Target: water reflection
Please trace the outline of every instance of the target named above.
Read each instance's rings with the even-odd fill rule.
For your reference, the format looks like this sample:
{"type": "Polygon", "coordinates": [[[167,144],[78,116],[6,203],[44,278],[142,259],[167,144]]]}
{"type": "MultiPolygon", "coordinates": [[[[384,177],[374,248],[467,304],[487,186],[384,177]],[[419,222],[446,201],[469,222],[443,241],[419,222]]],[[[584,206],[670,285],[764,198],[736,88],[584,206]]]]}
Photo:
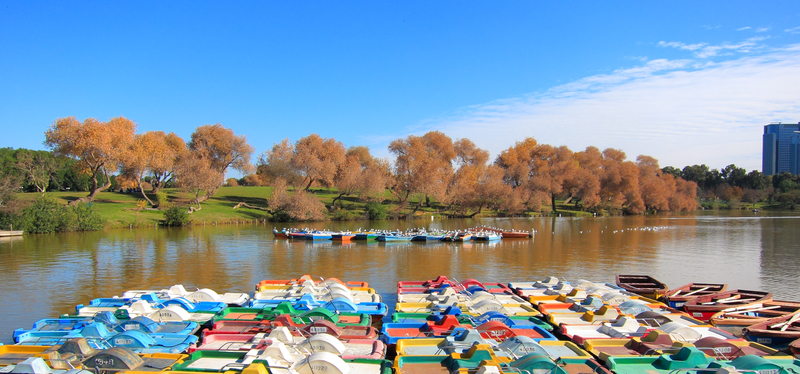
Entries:
{"type": "Polygon", "coordinates": [[[304,274],[368,282],[391,304],[397,281],[432,279],[439,275],[461,280],[469,278],[496,282],[527,281],[553,275],[573,280],[581,278],[612,283],[616,273],[650,274],[674,288],[690,282],[726,282],[733,288],[767,289],[781,299],[800,300],[800,287],[794,271],[800,263],[798,215],[765,217],[742,213],[721,215],[701,213],[694,215],[582,218],[537,218],[465,220],[422,220],[363,222],[327,222],[325,226],[333,230],[365,228],[386,229],[424,227],[428,229],[452,230],[481,225],[536,231],[535,238],[472,243],[418,242],[397,243],[278,240],[272,238],[272,225],[201,226],[184,229],[151,228],[147,229],[27,236],[23,239],[0,240],[0,256],[5,270],[1,273],[0,316],[5,322],[0,329],[0,342],[10,343],[11,331],[17,327],[29,327],[36,320],[74,311],[74,305],[99,297],[118,295],[128,289],[165,288],[175,284],[212,288],[220,292],[249,292],[261,279],[292,279],[304,274]]]}

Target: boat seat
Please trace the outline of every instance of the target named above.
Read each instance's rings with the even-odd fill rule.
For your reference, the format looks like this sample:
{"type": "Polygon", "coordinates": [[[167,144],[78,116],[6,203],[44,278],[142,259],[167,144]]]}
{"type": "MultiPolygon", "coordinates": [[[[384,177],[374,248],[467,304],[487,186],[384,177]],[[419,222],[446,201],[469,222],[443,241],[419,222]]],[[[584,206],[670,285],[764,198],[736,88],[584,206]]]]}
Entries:
{"type": "Polygon", "coordinates": [[[284,326],[275,326],[272,330],[267,337],[271,339],[285,343],[293,343],[293,337],[288,327],[284,326]]]}
{"type": "Polygon", "coordinates": [[[175,295],[171,297],[181,297],[188,294],[188,292],[184,287],[184,286],[179,284],[171,287],[167,292],[171,295],[175,295]]]}

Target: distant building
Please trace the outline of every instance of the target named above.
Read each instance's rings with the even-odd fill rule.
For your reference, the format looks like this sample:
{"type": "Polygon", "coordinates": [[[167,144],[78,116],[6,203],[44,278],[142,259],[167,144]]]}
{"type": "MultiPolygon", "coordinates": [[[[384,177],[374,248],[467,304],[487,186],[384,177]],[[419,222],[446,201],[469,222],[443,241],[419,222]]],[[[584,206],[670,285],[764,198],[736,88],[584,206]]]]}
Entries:
{"type": "Polygon", "coordinates": [[[800,174],[800,122],[797,124],[785,124],[779,123],[766,125],[764,128],[762,155],[762,172],[766,175],[773,175],[785,172],[789,172],[793,174],[800,174]]]}

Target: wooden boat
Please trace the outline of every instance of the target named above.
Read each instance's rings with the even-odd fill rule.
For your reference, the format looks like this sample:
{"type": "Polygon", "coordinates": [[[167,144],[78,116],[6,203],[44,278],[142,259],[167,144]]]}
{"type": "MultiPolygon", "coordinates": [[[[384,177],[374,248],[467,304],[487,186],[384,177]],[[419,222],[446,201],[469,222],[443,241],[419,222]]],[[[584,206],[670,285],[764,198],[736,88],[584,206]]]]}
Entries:
{"type": "Polygon", "coordinates": [[[669,290],[666,284],[655,279],[648,275],[616,275],[616,284],[628,291],[647,297],[654,299],[657,299],[666,294],[669,290]]]}
{"type": "Polygon", "coordinates": [[[790,343],[800,338],[800,311],[794,313],[775,318],[769,319],[750,326],[744,329],[744,334],[747,339],[777,349],[783,349],[788,347],[790,343]]]}
{"type": "Polygon", "coordinates": [[[749,326],[765,321],[765,320],[782,316],[800,311],[800,302],[781,301],[774,300],[766,302],[753,304],[741,307],[729,308],[714,314],[710,319],[711,324],[716,327],[739,336],[743,336],[743,329],[749,326]]]}
{"type": "Polygon", "coordinates": [[[792,341],[789,345],[789,351],[796,357],[800,357],[800,339],[799,339],[792,341]]]}
{"type": "Polygon", "coordinates": [[[662,298],[670,307],[677,308],[682,308],[685,302],[693,298],[710,294],[726,291],[727,289],[727,284],[703,283],[690,283],[680,287],[669,290],[662,298]]]}
{"type": "Polygon", "coordinates": [[[739,290],[731,290],[698,297],[687,301],[684,305],[684,310],[693,317],[703,321],[709,321],[714,314],[726,309],[733,308],[737,308],[754,304],[764,303],[772,300],[772,293],[761,291],[739,290]]]}

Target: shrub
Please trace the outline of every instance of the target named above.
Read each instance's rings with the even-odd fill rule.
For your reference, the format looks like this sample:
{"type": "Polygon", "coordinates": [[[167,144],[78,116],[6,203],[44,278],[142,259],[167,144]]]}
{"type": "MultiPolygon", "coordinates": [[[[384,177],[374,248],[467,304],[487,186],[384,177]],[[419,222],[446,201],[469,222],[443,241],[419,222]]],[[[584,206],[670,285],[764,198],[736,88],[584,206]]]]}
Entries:
{"type": "Polygon", "coordinates": [[[30,206],[24,210],[24,230],[31,233],[51,233],[61,231],[67,231],[71,229],[68,223],[70,218],[68,215],[69,210],[57,202],[56,199],[48,195],[44,195],[39,198],[30,206]]]}
{"type": "Polygon", "coordinates": [[[234,178],[228,178],[226,181],[226,185],[229,187],[235,187],[239,186],[238,180],[234,178]]]}
{"type": "Polygon", "coordinates": [[[381,220],[386,218],[388,214],[386,206],[382,205],[381,203],[375,202],[368,202],[365,207],[365,210],[370,220],[381,220]]]}
{"type": "Polygon", "coordinates": [[[71,207],[69,216],[74,219],[72,229],[78,231],[94,231],[103,229],[105,225],[105,221],[95,207],[91,203],[87,204],[80,203],[71,207]]]}
{"type": "Polygon", "coordinates": [[[352,211],[345,210],[339,209],[341,210],[337,210],[331,219],[334,220],[342,221],[349,220],[353,220],[359,218],[357,213],[356,213],[352,211]]]}
{"type": "Polygon", "coordinates": [[[165,191],[159,190],[156,194],[156,199],[158,208],[159,207],[166,207],[167,205],[168,200],[168,196],[165,191]]]}
{"type": "Polygon", "coordinates": [[[273,222],[289,222],[294,221],[294,220],[290,214],[285,211],[280,211],[273,214],[271,220],[273,222]]]}
{"type": "Polygon", "coordinates": [[[164,211],[164,218],[165,216],[164,225],[167,226],[183,226],[187,225],[191,223],[191,219],[189,215],[186,211],[185,207],[174,206],[169,208],[164,211]]]}

